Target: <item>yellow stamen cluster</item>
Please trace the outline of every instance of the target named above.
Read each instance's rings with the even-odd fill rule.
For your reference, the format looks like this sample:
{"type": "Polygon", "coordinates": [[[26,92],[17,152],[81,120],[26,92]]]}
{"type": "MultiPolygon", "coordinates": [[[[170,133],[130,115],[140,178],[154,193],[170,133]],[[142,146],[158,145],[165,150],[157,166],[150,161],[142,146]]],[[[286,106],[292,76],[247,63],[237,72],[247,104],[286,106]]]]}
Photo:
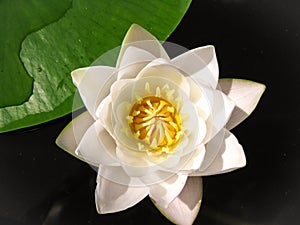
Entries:
{"type": "Polygon", "coordinates": [[[181,120],[179,115],[175,107],[168,101],[160,97],[156,96],[149,96],[141,99],[133,105],[129,114],[128,118],[128,122],[131,130],[133,134],[138,140],[142,140],[144,144],[150,147],[152,153],[170,152],[170,147],[176,143],[179,139],[182,134],[181,120]]]}

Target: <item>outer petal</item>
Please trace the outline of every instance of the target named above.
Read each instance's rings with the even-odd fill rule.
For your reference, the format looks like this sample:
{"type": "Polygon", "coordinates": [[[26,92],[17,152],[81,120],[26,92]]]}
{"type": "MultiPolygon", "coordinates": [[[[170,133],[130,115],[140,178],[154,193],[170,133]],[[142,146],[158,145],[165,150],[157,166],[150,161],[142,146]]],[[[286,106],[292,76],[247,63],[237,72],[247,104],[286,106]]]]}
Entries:
{"type": "Polygon", "coordinates": [[[86,132],[83,137],[76,150],[76,154],[77,154],[83,158],[90,164],[97,166],[100,164],[105,165],[119,165],[116,160],[115,153],[116,146],[115,142],[109,134],[103,127],[99,121],[96,121],[86,132]]]}
{"type": "Polygon", "coordinates": [[[156,203],[158,205],[161,207],[166,208],[170,203],[172,201],[179,195],[183,188],[185,184],[187,179],[187,175],[180,175],[174,174],[173,176],[162,182],[151,186],[150,187],[149,195],[156,203]]]}
{"type": "Polygon", "coordinates": [[[155,205],[164,216],[172,222],[179,225],[192,225],[199,211],[201,205],[202,199],[202,177],[189,177],[184,188],[180,194],[171,202],[167,208],[163,208],[158,205],[154,203],[155,205]]]}
{"type": "Polygon", "coordinates": [[[86,160],[76,154],[75,153],[76,148],[77,148],[79,143],[87,129],[94,123],[94,120],[88,112],[86,111],[71,121],[64,129],[60,134],[56,140],[56,144],[61,148],[72,155],[84,161],[86,160]]]}
{"type": "Polygon", "coordinates": [[[233,111],[230,119],[226,125],[227,129],[232,129],[240,123],[250,115],[255,108],[257,104],[265,89],[265,85],[251,81],[239,79],[220,79],[219,84],[219,89],[223,92],[230,98],[235,102],[236,106],[233,111]]]}
{"type": "Polygon", "coordinates": [[[121,211],[133,206],[139,202],[147,196],[149,192],[147,187],[129,187],[129,186],[116,183],[110,181],[101,176],[97,176],[97,185],[95,193],[95,197],[97,210],[99,214],[111,213],[121,211]]]}
{"type": "Polygon", "coordinates": [[[144,187],[146,186],[144,182],[139,178],[135,177],[131,177],[127,175],[127,174],[121,166],[107,166],[99,165],[98,172],[98,176],[101,176],[110,181],[115,183],[127,186],[134,187],[144,187]]]}
{"type": "Polygon", "coordinates": [[[114,81],[116,80],[117,76],[116,69],[111,67],[103,66],[94,66],[92,67],[81,68],[72,72],[72,78],[74,83],[77,87],[79,91],[81,97],[87,109],[94,118],[96,119],[95,113],[98,106],[105,96],[106,97],[109,93],[109,88],[114,81]]]}
{"type": "Polygon", "coordinates": [[[201,84],[205,84],[215,89],[217,85],[218,81],[219,72],[217,60],[214,47],[212,46],[206,46],[197,48],[187,52],[171,60],[171,63],[189,75],[196,81],[201,84]]]}
{"type": "Polygon", "coordinates": [[[199,176],[204,176],[218,174],[232,171],[233,170],[243,167],[246,165],[246,160],[244,152],[242,147],[238,142],[238,141],[234,135],[227,130],[225,130],[225,134],[224,141],[219,152],[218,153],[215,159],[207,169],[190,174],[190,175],[199,176]]]}
{"type": "Polygon", "coordinates": [[[133,64],[144,62],[149,62],[155,59],[156,57],[152,54],[147,51],[144,50],[133,46],[128,46],[125,50],[125,51],[122,58],[119,63],[121,63],[117,66],[120,68],[123,68],[133,64]]]}
{"type": "Polygon", "coordinates": [[[131,46],[137,47],[143,49],[158,58],[162,58],[169,59],[169,58],[166,52],[158,40],[150,33],[138,25],[137,24],[133,24],[129,29],[123,41],[119,55],[119,57],[117,63],[117,68],[119,68],[122,60],[123,60],[124,54],[127,48],[131,46]]]}

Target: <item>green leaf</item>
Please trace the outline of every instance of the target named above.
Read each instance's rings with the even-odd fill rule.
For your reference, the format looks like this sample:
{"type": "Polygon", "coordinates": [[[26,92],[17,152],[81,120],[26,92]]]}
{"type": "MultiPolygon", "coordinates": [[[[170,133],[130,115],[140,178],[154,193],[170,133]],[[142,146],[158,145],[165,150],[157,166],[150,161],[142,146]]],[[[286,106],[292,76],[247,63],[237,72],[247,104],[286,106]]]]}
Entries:
{"type": "Polygon", "coordinates": [[[71,112],[75,90],[71,80],[70,72],[77,68],[90,65],[95,59],[107,51],[120,45],[127,30],[132,23],[137,23],[151,32],[160,40],[165,40],[181,20],[189,5],[192,0],[153,0],[149,1],[127,0],[75,0],[71,1],[45,0],[19,0],[13,1],[5,0],[0,2],[0,12],[2,16],[0,23],[1,34],[0,43],[0,132],[26,127],[48,121],[71,112]]]}

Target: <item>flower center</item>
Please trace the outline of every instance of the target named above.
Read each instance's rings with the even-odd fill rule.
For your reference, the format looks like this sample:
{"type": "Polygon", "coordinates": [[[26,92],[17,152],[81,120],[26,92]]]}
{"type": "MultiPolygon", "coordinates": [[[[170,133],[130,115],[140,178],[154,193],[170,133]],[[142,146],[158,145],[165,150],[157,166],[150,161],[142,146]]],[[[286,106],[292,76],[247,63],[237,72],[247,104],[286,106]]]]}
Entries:
{"type": "Polygon", "coordinates": [[[170,147],[178,141],[182,133],[181,120],[179,115],[175,107],[171,103],[164,99],[160,97],[153,96],[149,96],[141,99],[133,105],[128,117],[129,123],[130,128],[133,134],[137,139],[141,140],[157,153],[168,152],[170,151],[169,147],[170,147]]]}

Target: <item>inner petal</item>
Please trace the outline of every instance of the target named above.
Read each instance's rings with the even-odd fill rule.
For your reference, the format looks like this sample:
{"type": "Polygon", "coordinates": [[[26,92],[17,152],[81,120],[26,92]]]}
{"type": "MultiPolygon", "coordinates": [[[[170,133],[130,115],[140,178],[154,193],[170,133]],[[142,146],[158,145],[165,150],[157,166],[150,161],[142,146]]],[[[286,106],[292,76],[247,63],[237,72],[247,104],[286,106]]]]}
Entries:
{"type": "Polygon", "coordinates": [[[115,89],[115,93],[112,102],[112,124],[116,140],[119,145],[134,152],[142,152],[146,153],[145,157],[150,161],[156,164],[160,164],[167,160],[173,155],[185,155],[193,151],[198,143],[199,137],[199,132],[205,134],[205,127],[200,129],[196,109],[185,93],[179,88],[177,84],[165,78],[148,76],[144,78],[136,79],[128,79],[124,85],[114,85],[120,87],[115,89]],[[143,140],[148,132],[150,134],[147,140],[143,140]],[[133,123],[133,119],[135,119],[135,128],[129,123],[133,123]],[[189,142],[188,147],[184,142],[189,142]],[[153,108],[157,111],[155,115],[153,108]],[[144,135],[139,138],[141,134],[144,135]],[[159,109],[161,114],[158,113],[159,109]]]}

